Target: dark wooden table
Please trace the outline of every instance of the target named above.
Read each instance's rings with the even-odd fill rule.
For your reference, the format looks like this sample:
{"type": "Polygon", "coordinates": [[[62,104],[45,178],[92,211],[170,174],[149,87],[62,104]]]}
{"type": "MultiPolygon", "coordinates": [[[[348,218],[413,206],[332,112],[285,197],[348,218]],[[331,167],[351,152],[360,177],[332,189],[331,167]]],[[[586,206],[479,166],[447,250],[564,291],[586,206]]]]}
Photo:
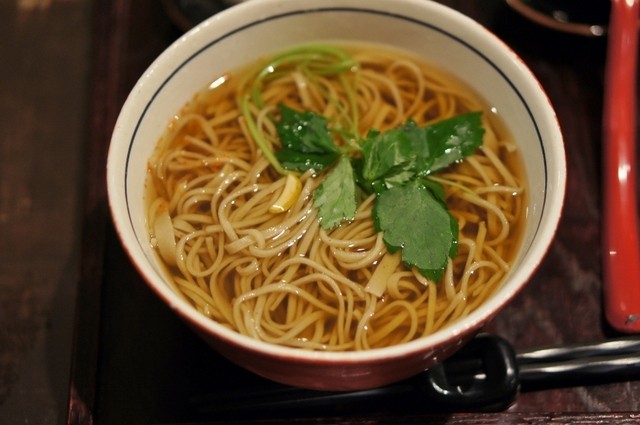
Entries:
{"type": "MultiPolygon", "coordinates": [[[[182,33],[168,18],[157,1],[95,0],[94,28],[89,136],[86,148],[86,188],[83,214],[82,263],[80,273],[78,315],[71,380],[69,423],[123,424],[128,423],[197,423],[223,419],[193,405],[221,388],[249,388],[261,380],[235,367],[208,348],[164,307],[149,291],[125,257],[109,221],[104,184],[104,165],[110,134],[119,109],[132,86],[152,59],[182,33]]],[[[565,138],[569,173],[565,213],[550,253],[527,287],[487,328],[511,342],[517,349],[553,344],[591,341],[617,336],[603,322],[601,306],[600,226],[600,170],[601,110],[606,39],[581,38],[538,27],[515,14],[500,0],[444,2],[476,18],[509,44],[533,70],[555,106],[565,138]]],[[[433,414],[426,410],[397,411],[391,406],[380,406],[365,412],[338,411],[334,405],[299,419],[289,418],[290,423],[345,423],[358,424],[389,423],[635,423],[640,422],[640,380],[623,382],[524,392],[506,412],[433,414]]],[[[285,414],[275,413],[261,417],[263,424],[280,423],[285,414]]],[[[210,404],[215,406],[215,397],[209,397],[210,404]]],[[[223,418],[226,424],[237,418],[223,418]]]]}
{"type": "Polygon", "coordinates": [[[0,424],[59,424],[65,421],[74,317],[75,293],[78,283],[80,257],[79,252],[83,171],[83,153],[87,146],[87,101],[91,27],[90,0],[36,1],[0,0],[0,185],[0,424]]]}

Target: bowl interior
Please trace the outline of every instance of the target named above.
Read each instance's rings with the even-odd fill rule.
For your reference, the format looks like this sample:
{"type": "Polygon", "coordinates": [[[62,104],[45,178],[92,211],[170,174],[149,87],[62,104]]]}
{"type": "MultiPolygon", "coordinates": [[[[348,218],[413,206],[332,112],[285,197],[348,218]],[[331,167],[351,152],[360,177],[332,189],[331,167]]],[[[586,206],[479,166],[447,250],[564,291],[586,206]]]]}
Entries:
{"type": "MultiPolygon", "coordinates": [[[[141,78],[124,105],[114,131],[107,169],[110,206],[118,233],[134,263],[151,286],[176,310],[205,329],[220,332],[224,337],[260,347],[256,342],[245,341],[197,314],[164,283],[164,274],[149,244],[144,219],[144,186],[146,163],[167,123],[193,95],[223,73],[295,44],[316,41],[340,41],[378,43],[408,51],[443,69],[447,70],[472,87],[501,115],[526,159],[525,170],[529,185],[529,216],[521,249],[510,276],[498,293],[464,321],[415,344],[438,344],[475,326],[489,317],[519,290],[541,260],[553,236],[560,214],[564,192],[565,168],[561,134],[553,111],[540,87],[526,67],[504,44],[477,23],[439,4],[421,0],[378,0],[374,2],[363,0],[300,0],[295,2],[276,0],[254,0],[227,10],[209,19],[182,37],[161,55],[141,78]]],[[[350,353],[354,356],[372,355],[350,353]]],[[[315,356],[332,356],[327,353],[315,356]]]]}

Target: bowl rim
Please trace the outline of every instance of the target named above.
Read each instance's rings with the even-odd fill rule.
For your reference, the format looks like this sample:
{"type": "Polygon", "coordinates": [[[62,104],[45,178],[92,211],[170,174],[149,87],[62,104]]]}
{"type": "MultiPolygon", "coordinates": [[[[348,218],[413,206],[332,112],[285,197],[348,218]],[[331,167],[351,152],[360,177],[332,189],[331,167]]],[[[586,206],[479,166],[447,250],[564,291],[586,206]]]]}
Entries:
{"type": "MultiPolygon", "coordinates": [[[[229,8],[197,25],[178,39],[154,61],[140,78],[127,98],[116,122],[107,160],[107,187],[110,212],[119,238],[127,254],[143,279],[164,302],[181,317],[204,332],[239,347],[271,356],[310,362],[327,362],[356,363],[403,357],[417,352],[432,351],[479,328],[490,319],[525,286],[546,254],[555,235],[563,207],[566,182],[566,165],[562,136],[555,112],[540,83],[520,58],[502,41],[482,25],[459,12],[439,3],[422,0],[381,0],[374,2],[363,0],[300,0],[293,2],[278,0],[252,0],[229,8]],[[557,174],[554,181],[545,183],[546,188],[554,188],[554,193],[545,194],[544,211],[538,224],[536,245],[530,247],[527,259],[507,279],[510,285],[503,284],[500,291],[463,319],[429,335],[398,345],[361,351],[314,351],[277,345],[257,340],[231,330],[197,312],[190,304],[179,296],[150,269],[135,232],[133,224],[122,215],[121,195],[123,180],[121,165],[123,140],[127,141],[127,116],[140,108],[140,94],[155,90],[158,73],[164,67],[179,69],[207,46],[203,45],[180,64],[169,66],[177,57],[183,47],[189,49],[191,44],[209,30],[224,23],[227,27],[224,33],[214,38],[219,39],[256,24],[261,24],[279,16],[308,13],[339,8],[383,14],[419,22],[441,32],[446,30],[424,21],[424,17],[410,16],[408,11],[416,8],[424,12],[435,13],[462,25],[503,60],[516,67],[528,85],[536,86],[540,112],[550,133],[558,141],[548,145],[554,150],[553,163],[546,163],[550,159],[545,155],[545,167],[553,167],[557,174]]],[[[467,40],[451,35],[481,55],[486,55],[467,40]]],[[[496,66],[496,70],[502,74],[502,69],[496,66]]],[[[544,175],[549,178],[547,169],[544,175]]]]}

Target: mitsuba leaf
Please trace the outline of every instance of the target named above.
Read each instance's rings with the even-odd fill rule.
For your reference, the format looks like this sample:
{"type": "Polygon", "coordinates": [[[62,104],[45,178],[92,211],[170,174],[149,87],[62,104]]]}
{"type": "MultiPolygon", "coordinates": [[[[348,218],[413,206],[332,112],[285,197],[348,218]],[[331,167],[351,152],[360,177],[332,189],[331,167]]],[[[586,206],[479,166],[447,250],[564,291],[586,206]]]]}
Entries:
{"type": "Polygon", "coordinates": [[[429,158],[424,158],[424,162],[418,166],[421,174],[430,174],[446,167],[474,153],[479,146],[481,146],[484,133],[484,129],[481,122],[481,112],[474,112],[455,116],[451,118],[440,121],[424,128],[426,141],[429,145],[429,158]]]}
{"type": "Polygon", "coordinates": [[[447,258],[457,253],[457,237],[458,233],[457,224],[441,201],[434,196],[433,192],[417,182],[401,186],[393,187],[379,194],[376,200],[373,213],[377,230],[384,232],[383,238],[388,250],[393,253],[402,248],[402,259],[409,268],[416,267],[425,276],[435,281],[439,281],[448,262],[447,258]]]}
{"type": "Polygon", "coordinates": [[[374,187],[379,183],[389,187],[404,184],[416,174],[414,170],[416,158],[427,153],[415,151],[427,148],[421,130],[413,121],[409,121],[401,127],[381,133],[377,131],[370,131],[361,144],[363,159],[362,175],[363,179],[374,187]]]}
{"type": "Polygon", "coordinates": [[[477,112],[455,116],[424,127],[419,127],[411,120],[400,127],[383,133],[371,131],[361,144],[363,155],[362,177],[365,188],[373,192],[379,193],[383,190],[405,184],[417,176],[426,176],[450,165],[473,153],[481,145],[484,132],[481,122],[481,113],[477,112]]]}
{"type": "Polygon", "coordinates": [[[303,171],[314,169],[318,171],[330,169],[314,193],[314,206],[317,210],[321,226],[326,230],[333,229],[343,222],[354,219],[358,203],[369,193],[377,193],[373,214],[377,230],[384,232],[383,238],[390,253],[402,249],[402,259],[408,267],[418,269],[424,276],[436,282],[441,280],[449,258],[456,257],[458,246],[458,223],[448,211],[443,187],[427,177],[473,153],[482,143],[483,131],[480,112],[460,115],[421,128],[410,120],[398,128],[382,132],[373,130],[359,143],[362,155],[351,158],[336,145],[326,119],[320,115],[309,111],[302,112],[280,105],[280,120],[276,125],[282,147],[275,155],[285,169],[303,171]]]}
{"type": "Polygon", "coordinates": [[[314,190],[313,197],[313,203],[318,212],[320,224],[325,230],[329,230],[339,225],[342,221],[351,220],[355,217],[357,207],[356,196],[356,188],[353,168],[348,157],[342,155],[333,169],[330,170],[320,185],[314,190]]]}
{"type": "Polygon", "coordinates": [[[438,200],[442,203],[445,208],[448,208],[446,202],[445,193],[444,189],[441,184],[427,178],[422,178],[418,180],[420,184],[430,191],[435,197],[438,200]]]}
{"type": "Polygon", "coordinates": [[[334,141],[328,128],[327,121],[323,116],[311,111],[298,111],[281,104],[279,108],[281,116],[280,120],[277,124],[277,129],[283,147],[306,153],[338,153],[340,152],[334,141]]]}
{"type": "Polygon", "coordinates": [[[312,169],[320,171],[330,166],[338,159],[339,155],[338,153],[327,153],[323,154],[313,153],[305,153],[286,148],[275,152],[275,155],[285,169],[290,170],[305,171],[312,169]]]}
{"type": "Polygon", "coordinates": [[[280,119],[276,125],[282,147],[275,155],[285,169],[303,171],[313,168],[317,171],[321,171],[334,163],[340,155],[340,150],[335,143],[327,125],[327,121],[323,116],[311,111],[298,111],[284,105],[279,105],[280,119]]]}

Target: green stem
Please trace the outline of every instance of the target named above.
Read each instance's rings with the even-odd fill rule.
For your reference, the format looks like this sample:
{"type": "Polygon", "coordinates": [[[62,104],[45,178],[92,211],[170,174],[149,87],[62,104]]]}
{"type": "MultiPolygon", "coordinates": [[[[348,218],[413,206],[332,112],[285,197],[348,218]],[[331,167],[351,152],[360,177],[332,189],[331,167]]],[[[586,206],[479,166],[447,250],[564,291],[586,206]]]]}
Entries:
{"type": "Polygon", "coordinates": [[[242,104],[241,106],[243,115],[246,120],[248,129],[257,144],[276,171],[282,175],[286,175],[287,171],[283,167],[270,147],[268,142],[265,138],[260,130],[259,130],[251,112],[249,102],[249,96],[245,95],[242,100],[242,104]]]}
{"type": "MultiPolygon", "coordinates": [[[[248,130],[263,153],[277,172],[285,176],[287,172],[275,155],[264,135],[258,128],[257,124],[251,112],[250,105],[251,101],[259,110],[265,106],[261,91],[262,87],[266,80],[279,74],[283,68],[301,68],[310,76],[321,76],[338,75],[346,93],[353,116],[351,118],[342,110],[345,121],[353,136],[357,137],[357,124],[358,118],[355,106],[355,94],[344,74],[357,66],[357,62],[352,59],[349,54],[338,48],[321,44],[313,44],[294,48],[274,57],[255,74],[252,81],[248,78],[240,84],[240,92],[244,94],[241,99],[241,111],[246,120],[248,130]]],[[[359,150],[359,146],[354,146],[354,142],[349,138],[345,139],[351,150],[359,150]]]]}

